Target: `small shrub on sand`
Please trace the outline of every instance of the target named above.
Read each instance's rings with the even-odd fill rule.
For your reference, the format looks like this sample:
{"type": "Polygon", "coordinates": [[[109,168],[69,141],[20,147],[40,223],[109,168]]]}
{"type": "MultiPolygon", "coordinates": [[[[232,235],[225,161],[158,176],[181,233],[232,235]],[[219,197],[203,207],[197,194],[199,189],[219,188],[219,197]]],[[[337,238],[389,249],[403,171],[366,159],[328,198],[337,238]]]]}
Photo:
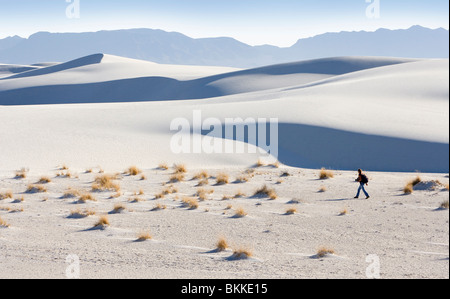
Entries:
{"type": "Polygon", "coordinates": [[[214,191],[213,189],[207,190],[208,189],[199,188],[196,193],[195,196],[196,196],[201,200],[206,201],[204,200],[208,200],[208,196],[214,193],[214,191]]]}
{"type": "Polygon", "coordinates": [[[98,228],[103,229],[109,226],[110,226],[110,224],[109,219],[105,216],[101,216],[97,222],[97,223],[94,224],[94,228],[98,228]]]}
{"type": "Polygon", "coordinates": [[[339,216],[344,216],[348,214],[348,210],[347,209],[343,209],[339,214],[339,216]]]}
{"type": "Polygon", "coordinates": [[[84,193],[79,196],[78,203],[87,203],[85,202],[90,201],[95,202],[96,200],[96,199],[92,194],[88,193],[84,193]]]}
{"type": "Polygon", "coordinates": [[[177,174],[184,173],[182,174],[187,173],[187,169],[185,165],[183,164],[176,164],[172,167],[174,168],[174,173],[177,174]]]}
{"type": "Polygon", "coordinates": [[[231,258],[234,259],[247,259],[253,256],[253,252],[249,249],[244,248],[241,248],[234,250],[233,254],[231,258]]]}
{"type": "Polygon", "coordinates": [[[48,177],[45,176],[41,177],[37,183],[38,184],[46,184],[51,182],[51,179],[48,177]]]}
{"type": "Polygon", "coordinates": [[[183,182],[185,179],[185,175],[182,173],[176,173],[172,175],[169,179],[169,183],[174,183],[183,182]]]}
{"type": "Polygon", "coordinates": [[[298,212],[296,208],[289,208],[286,212],[286,213],[284,214],[289,215],[297,214],[298,212]]]}
{"type": "Polygon", "coordinates": [[[161,163],[158,165],[158,169],[163,170],[168,170],[169,168],[167,164],[168,163],[161,163]]]}
{"type": "Polygon", "coordinates": [[[449,207],[449,200],[447,200],[443,202],[440,206],[441,209],[447,209],[448,211],[449,207]]]}
{"type": "Polygon", "coordinates": [[[86,218],[86,217],[95,215],[95,211],[93,210],[86,209],[84,210],[74,210],[70,212],[69,218],[86,218]]]}
{"type": "Polygon", "coordinates": [[[186,197],[182,199],[182,202],[183,206],[189,208],[191,210],[198,209],[199,205],[199,203],[197,199],[196,198],[186,197]]]}
{"type": "Polygon", "coordinates": [[[242,218],[248,215],[242,207],[240,208],[238,208],[235,213],[234,217],[238,218],[242,218]]]}
{"type": "Polygon", "coordinates": [[[151,211],[155,211],[166,210],[167,208],[168,207],[159,203],[157,203],[152,209],[151,211]]]}
{"type": "Polygon", "coordinates": [[[118,214],[124,211],[126,211],[126,206],[122,204],[118,203],[116,205],[115,203],[113,210],[112,209],[111,213],[118,214]]]}
{"type": "Polygon", "coordinates": [[[318,192],[321,193],[325,193],[327,190],[328,189],[324,186],[322,186],[319,190],[318,192]]]}
{"type": "Polygon", "coordinates": [[[217,175],[216,180],[216,184],[219,185],[224,185],[229,184],[229,177],[228,175],[224,173],[221,173],[217,175]]]}
{"type": "Polygon", "coordinates": [[[26,193],[43,193],[47,192],[47,190],[44,186],[40,185],[29,185],[27,188],[26,193]]]}
{"type": "Polygon", "coordinates": [[[248,175],[241,175],[237,177],[235,181],[235,183],[245,183],[249,182],[250,178],[248,175]]]}
{"type": "Polygon", "coordinates": [[[23,179],[27,177],[28,170],[24,168],[23,168],[20,170],[16,171],[15,176],[16,179],[23,179]]]}
{"type": "Polygon", "coordinates": [[[229,246],[226,240],[224,239],[226,238],[221,237],[216,244],[216,247],[217,251],[221,252],[224,251],[229,248],[229,246]]]}
{"type": "Polygon", "coordinates": [[[116,176],[110,175],[103,175],[95,177],[95,181],[92,186],[92,190],[95,191],[112,191],[119,192],[121,188],[119,184],[114,182],[117,178],[116,176]]]}
{"type": "Polygon", "coordinates": [[[206,178],[199,180],[199,181],[197,185],[198,186],[204,186],[209,185],[209,179],[207,178],[206,178]]]}
{"type": "Polygon", "coordinates": [[[277,199],[278,197],[275,190],[273,189],[268,188],[267,185],[264,185],[264,186],[260,188],[255,192],[254,196],[257,197],[268,197],[273,200],[277,199]]]}
{"type": "Polygon", "coordinates": [[[0,200],[11,199],[13,198],[13,194],[12,191],[6,191],[8,192],[0,193],[0,200]]]}
{"type": "Polygon", "coordinates": [[[137,239],[136,241],[141,242],[148,241],[146,240],[151,240],[152,238],[151,234],[148,232],[142,232],[138,234],[137,239]]]}
{"type": "Polygon", "coordinates": [[[325,257],[329,255],[335,254],[335,251],[333,249],[326,247],[323,247],[319,248],[319,249],[317,253],[317,257],[321,258],[325,257]]]}
{"type": "Polygon", "coordinates": [[[0,228],[7,228],[11,226],[6,222],[6,221],[1,218],[0,219],[0,228]]]}
{"type": "Polygon", "coordinates": [[[414,187],[421,183],[422,181],[422,180],[418,175],[416,178],[407,183],[403,189],[403,192],[406,194],[412,194],[414,191],[414,187]]]}
{"type": "Polygon", "coordinates": [[[334,173],[331,171],[324,168],[322,168],[319,174],[319,178],[322,180],[327,179],[334,178],[334,173]]]}
{"type": "Polygon", "coordinates": [[[13,203],[22,203],[26,200],[25,199],[22,195],[22,197],[18,198],[13,201],[13,203]]]}
{"type": "Polygon", "coordinates": [[[210,176],[207,171],[204,170],[198,173],[193,176],[193,180],[199,180],[206,179],[210,178],[210,176]]]}
{"type": "Polygon", "coordinates": [[[142,170],[141,170],[135,166],[132,166],[128,168],[125,172],[125,174],[132,176],[136,176],[142,173],[142,170]]]}
{"type": "Polygon", "coordinates": [[[260,159],[256,162],[255,166],[257,167],[261,167],[265,166],[265,163],[260,159]]]}

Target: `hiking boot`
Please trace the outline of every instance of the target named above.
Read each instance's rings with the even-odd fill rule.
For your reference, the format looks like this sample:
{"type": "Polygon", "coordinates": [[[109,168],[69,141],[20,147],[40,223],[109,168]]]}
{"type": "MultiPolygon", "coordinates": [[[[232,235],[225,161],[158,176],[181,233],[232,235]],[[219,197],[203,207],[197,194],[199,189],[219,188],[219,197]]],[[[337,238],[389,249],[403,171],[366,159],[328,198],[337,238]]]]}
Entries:
{"type": "Polygon", "coordinates": [[[367,196],[366,199],[370,199],[370,196],[367,196]]]}

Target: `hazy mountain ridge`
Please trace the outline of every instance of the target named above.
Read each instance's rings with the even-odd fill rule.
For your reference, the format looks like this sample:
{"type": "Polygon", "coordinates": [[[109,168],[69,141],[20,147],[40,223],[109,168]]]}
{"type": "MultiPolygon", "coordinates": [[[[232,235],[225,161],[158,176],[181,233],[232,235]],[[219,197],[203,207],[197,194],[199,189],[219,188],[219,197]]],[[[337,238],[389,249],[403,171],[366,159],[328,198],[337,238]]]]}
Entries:
{"type": "Polygon", "coordinates": [[[180,33],[149,29],[137,29],[93,32],[87,33],[55,33],[41,32],[34,34],[27,39],[15,36],[0,40],[0,62],[7,64],[29,64],[40,62],[66,61],[95,53],[103,53],[167,64],[230,66],[244,68],[261,66],[294,61],[339,56],[382,56],[412,58],[449,58],[449,34],[447,29],[430,29],[418,26],[414,26],[405,30],[396,30],[380,29],[374,32],[350,32],[328,33],[305,39],[301,39],[290,48],[282,48],[268,45],[260,46],[251,46],[228,37],[194,39],[180,33]]]}

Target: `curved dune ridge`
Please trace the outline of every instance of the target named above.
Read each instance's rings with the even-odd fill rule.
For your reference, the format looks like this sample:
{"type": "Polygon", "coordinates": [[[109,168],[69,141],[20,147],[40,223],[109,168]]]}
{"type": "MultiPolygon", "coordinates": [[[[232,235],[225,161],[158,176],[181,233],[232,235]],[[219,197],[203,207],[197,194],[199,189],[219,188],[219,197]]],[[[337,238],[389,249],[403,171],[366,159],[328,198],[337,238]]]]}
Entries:
{"type": "MultiPolygon", "coordinates": [[[[0,129],[0,163],[12,169],[24,166],[46,167],[63,162],[76,166],[100,165],[121,169],[129,164],[156,165],[162,161],[185,161],[189,165],[208,166],[252,165],[258,160],[259,154],[174,154],[169,145],[174,134],[169,130],[171,121],[179,117],[192,121],[194,109],[201,111],[203,119],[213,117],[223,121],[227,118],[279,118],[279,161],[290,166],[309,168],[326,167],[345,170],[363,169],[381,171],[399,171],[448,172],[449,164],[449,59],[425,60],[370,57],[341,57],[297,62],[244,70],[216,67],[164,65],[102,54],[96,54],[61,64],[47,64],[0,78],[0,115],[2,122],[0,129]]],[[[245,138],[234,143],[248,142],[245,138]]]]}

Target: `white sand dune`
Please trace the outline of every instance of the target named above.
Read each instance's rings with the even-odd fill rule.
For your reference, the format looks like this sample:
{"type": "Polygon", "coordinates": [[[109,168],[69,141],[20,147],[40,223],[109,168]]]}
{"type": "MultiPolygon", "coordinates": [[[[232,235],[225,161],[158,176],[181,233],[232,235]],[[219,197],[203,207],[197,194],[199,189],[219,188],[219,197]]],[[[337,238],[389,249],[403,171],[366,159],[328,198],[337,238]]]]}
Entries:
{"type": "Polygon", "coordinates": [[[279,118],[279,159],[284,164],[297,167],[316,168],[325,167],[348,170],[360,168],[381,171],[403,171],[448,172],[449,159],[448,60],[408,60],[402,59],[349,57],[324,59],[279,65],[247,70],[235,70],[227,68],[162,65],[101,54],[97,54],[66,63],[39,68],[0,79],[1,153],[2,165],[10,169],[25,166],[34,168],[63,163],[84,167],[88,165],[101,165],[119,168],[132,161],[141,165],[153,165],[162,161],[186,160],[195,165],[214,167],[224,165],[250,165],[258,159],[257,154],[227,155],[173,155],[169,146],[174,133],[169,130],[171,120],[181,117],[192,120],[193,110],[201,110],[203,118],[214,117],[223,121],[227,118],[279,118]],[[85,103],[81,105],[67,105],[70,103],[85,103]]]}
{"type": "MultiPolygon", "coordinates": [[[[0,278],[65,278],[74,254],[80,261],[80,278],[368,278],[377,271],[373,257],[379,258],[381,278],[449,278],[448,252],[440,244],[449,244],[448,211],[439,207],[448,197],[449,137],[449,61],[351,57],[307,61],[247,70],[225,68],[163,65],[98,54],[65,63],[0,67],[0,192],[0,217],[4,225],[0,227],[0,278]],[[250,168],[261,156],[255,149],[261,144],[249,144],[246,154],[177,154],[169,147],[175,132],[170,131],[170,123],[177,118],[185,118],[193,125],[194,111],[200,111],[203,120],[214,117],[224,123],[226,118],[242,118],[252,130],[251,118],[278,118],[278,158],[285,165],[250,168]],[[97,201],[80,203],[77,196],[67,199],[62,195],[69,189],[89,193],[100,168],[108,173],[122,172],[132,164],[141,168],[146,179],[119,174],[116,181],[121,187],[121,192],[91,192],[97,201]],[[188,171],[185,181],[173,185],[178,191],[157,200],[155,196],[166,187],[173,170],[156,169],[162,162],[186,164],[188,171]],[[191,178],[203,169],[212,176],[203,188],[215,191],[195,209],[185,208],[180,199],[195,196],[199,181],[191,178]],[[353,199],[358,185],[354,182],[357,167],[369,171],[371,200],[353,199]],[[417,176],[416,169],[424,182],[440,181],[438,189],[415,190],[410,196],[403,193],[403,187],[417,176]],[[28,184],[36,184],[43,175],[51,178],[43,194],[26,193],[28,184]],[[263,184],[276,190],[276,200],[252,196],[263,184]],[[323,166],[336,169],[334,179],[320,180],[316,169],[323,166]],[[254,255],[249,259],[232,259],[233,249],[250,249],[254,255]],[[222,253],[214,249],[220,236],[225,237],[232,247],[222,253]],[[92,229],[98,217],[108,215],[110,226],[103,229],[92,229]],[[333,249],[336,254],[322,258],[314,258],[322,245],[333,249]],[[216,185],[214,177],[221,173],[229,174],[230,184],[216,185]],[[30,169],[25,179],[14,178],[15,171],[23,167],[30,169]],[[87,209],[96,216],[70,217],[72,212],[87,209]],[[140,232],[150,232],[153,241],[136,242],[140,232]],[[69,166],[70,177],[56,176],[63,164],[69,166]],[[111,213],[116,203],[125,206],[123,213],[111,213]],[[248,216],[235,218],[237,208],[243,208],[248,216]],[[249,182],[238,183],[234,180],[245,175],[249,182]],[[298,213],[286,215],[287,208],[296,208],[298,213]],[[240,192],[241,197],[224,201],[240,192]],[[167,209],[154,209],[158,203],[167,209]]],[[[236,137],[234,146],[252,141],[236,137]]]]}

